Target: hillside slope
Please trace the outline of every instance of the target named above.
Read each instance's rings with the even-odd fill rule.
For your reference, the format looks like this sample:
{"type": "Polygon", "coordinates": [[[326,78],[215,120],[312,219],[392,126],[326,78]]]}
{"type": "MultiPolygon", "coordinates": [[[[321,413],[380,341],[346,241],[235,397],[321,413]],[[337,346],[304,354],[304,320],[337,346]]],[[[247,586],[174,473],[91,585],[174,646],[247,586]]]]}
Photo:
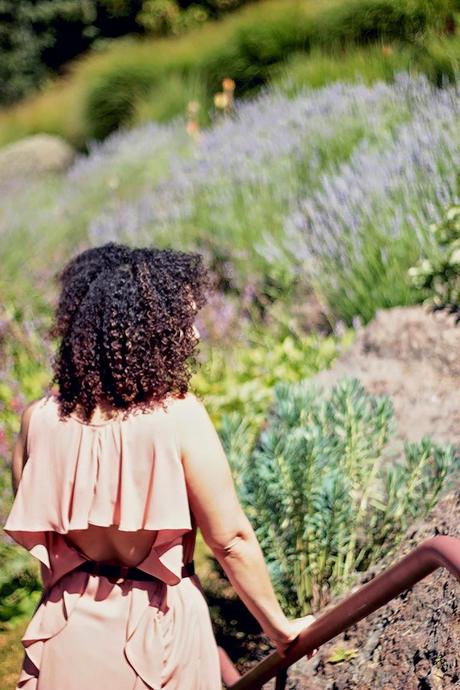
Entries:
{"type": "MultiPolygon", "coordinates": [[[[458,615],[460,584],[446,570],[439,570],[366,619],[322,647],[313,661],[301,660],[292,666],[289,672],[288,690],[452,690],[460,688],[460,619],[458,615]],[[353,658],[337,663],[329,662],[332,653],[342,648],[353,651],[353,658]]],[[[442,443],[452,443],[460,448],[460,366],[458,358],[460,343],[460,326],[456,326],[453,317],[442,312],[434,313],[421,306],[383,310],[365,327],[359,330],[354,344],[327,370],[321,372],[311,380],[321,387],[329,388],[342,376],[357,376],[369,392],[389,395],[394,404],[398,430],[393,442],[395,451],[400,449],[404,439],[417,440],[426,434],[442,443]]],[[[361,576],[358,587],[401,558],[424,540],[438,534],[446,534],[460,538],[460,476],[429,516],[413,525],[408,531],[398,551],[361,576]]],[[[266,648],[254,646],[253,637],[248,648],[252,661],[246,660],[239,667],[244,673],[267,654],[266,648]]],[[[264,690],[273,690],[276,685],[272,682],[264,685],[264,690]]],[[[329,606],[335,605],[343,597],[337,597],[329,606]]]]}
{"type": "MultiPolygon", "coordinates": [[[[460,597],[460,583],[445,570],[439,570],[357,625],[322,648],[313,662],[299,661],[292,669],[290,676],[292,687],[298,690],[390,690],[454,690],[460,688],[460,619],[458,615],[458,604],[460,597]],[[332,651],[340,647],[355,650],[358,655],[348,662],[333,664],[328,661],[332,651]]],[[[449,534],[460,538],[460,485],[443,498],[428,519],[414,526],[408,533],[398,555],[381,564],[363,578],[363,582],[410,551],[425,539],[440,534],[449,534]]]]}

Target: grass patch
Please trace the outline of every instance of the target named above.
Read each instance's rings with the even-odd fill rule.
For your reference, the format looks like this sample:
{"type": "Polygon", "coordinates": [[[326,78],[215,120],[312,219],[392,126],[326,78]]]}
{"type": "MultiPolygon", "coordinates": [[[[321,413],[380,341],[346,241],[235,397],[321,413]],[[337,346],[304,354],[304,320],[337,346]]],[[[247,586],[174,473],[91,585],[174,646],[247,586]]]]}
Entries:
{"type": "Polygon", "coordinates": [[[279,66],[294,53],[312,53],[312,59],[305,64],[299,55],[292,61],[293,79],[299,78],[312,85],[319,86],[332,79],[344,79],[359,73],[366,81],[391,77],[395,70],[410,68],[412,62],[439,82],[445,73],[452,76],[458,63],[458,41],[439,38],[447,28],[451,10],[449,0],[438,0],[434,3],[387,0],[322,0],[263,0],[244,7],[220,21],[211,21],[183,36],[157,39],[128,37],[107,42],[104,48],[93,50],[70,63],[64,76],[42,86],[40,93],[0,113],[0,145],[29,134],[44,131],[61,135],[82,151],[90,137],[102,137],[121,124],[142,121],[144,117],[163,121],[184,113],[188,96],[202,98],[205,119],[212,95],[218,89],[223,78],[229,76],[237,81],[237,96],[251,92],[277,75],[279,66]],[[381,54],[370,43],[401,43],[391,57],[380,60],[381,54]],[[343,65],[343,51],[362,44],[369,47],[347,57],[343,65]]]}

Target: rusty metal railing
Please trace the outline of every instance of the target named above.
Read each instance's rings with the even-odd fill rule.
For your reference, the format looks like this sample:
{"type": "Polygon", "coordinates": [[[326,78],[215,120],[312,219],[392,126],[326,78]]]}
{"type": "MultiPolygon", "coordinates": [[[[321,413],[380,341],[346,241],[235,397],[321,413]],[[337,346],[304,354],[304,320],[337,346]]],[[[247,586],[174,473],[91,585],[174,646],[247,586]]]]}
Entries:
{"type": "Polygon", "coordinates": [[[319,647],[378,609],[440,567],[445,567],[460,581],[460,539],[447,536],[437,536],[426,540],[400,561],[371,580],[332,609],[316,619],[314,623],[307,627],[289,647],[284,657],[275,651],[242,676],[223,649],[219,647],[219,653],[223,681],[229,690],[260,690],[263,684],[276,677],[276,690],[284,690],[286,682],[288,667],[313,650],[319,647]]]}

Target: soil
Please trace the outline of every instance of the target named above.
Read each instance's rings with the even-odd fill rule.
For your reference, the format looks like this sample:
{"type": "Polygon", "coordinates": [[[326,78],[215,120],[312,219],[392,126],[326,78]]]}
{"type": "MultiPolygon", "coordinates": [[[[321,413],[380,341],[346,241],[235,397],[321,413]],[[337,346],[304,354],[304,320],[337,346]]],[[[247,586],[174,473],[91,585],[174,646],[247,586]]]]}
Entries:
{"type": "MultiPolygon", "coordinates": [[[[460,584],[444,570],[438,570],[416,586],[324,646],[311,661],[301,660],[289,668],[287,690],[449,690],[460,687],[460,620],[458,608],[460,584]],[[351,659],[334,664],[329,661],[332,652],[339,648],[350,650],[351,659]]],[[[369,325],[359,330],[354,345],[337,360],[332,368],[315,376],[313,382],[326,390],[343,376],[358,377],[369,392],[388,395],[393,402],[397,421],[397,431],[392,447],[396,452],[405,439],[416,441],[427,435],[441,443],[451,443],[460,449],[460,327],[455,324],[454,317],[418,306],[381,311],[369,325]]],[[[223,581],[216,575],[215,589],[210,585],[208,602],[214,609],[216,637],[243,674],[273,649],[254,620],[237,600],[230,586],[225,591],[226,610],[221,609],[223,581]]],[[[397,555],[382,562],[360,578],[362,584],[427,538],[441,533],[460,537],[460,477],[458,487],[445,495],[428,518],[412,527],[397,555]]],[[[276,684],[272,681],[264,686],[264,690],[273,690],[276,684]]]]}
{"type": "Polygon", "coordinates": [[[454,317],[443,312],[432,312],[422,306],[381,310],[369,325],[359,330],[354,345],[336,361],[331,369],[322,371],[311,380],[326,390],[344,375],[358,378],[370,393],[388,395],[394,404],[397,426],[397,438],[401,444],[403,439],[417,441],[428,435],[438,442],[460,445],[460,326],[456,325],[454,317]]]}

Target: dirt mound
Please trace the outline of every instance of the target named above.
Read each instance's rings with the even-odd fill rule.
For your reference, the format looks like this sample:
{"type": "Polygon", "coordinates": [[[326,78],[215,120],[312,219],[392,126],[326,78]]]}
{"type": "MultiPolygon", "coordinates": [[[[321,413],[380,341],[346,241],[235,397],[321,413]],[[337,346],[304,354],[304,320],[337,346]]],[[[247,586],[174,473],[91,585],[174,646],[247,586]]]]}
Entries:
{"type": "Polygon", "coordinates": [[[369,392],[389,395],[394,405],[397,422],[397,437],[395,443],[401,446],[404,439],[415,441],[426,435],[441,443],[452,443],[460,447],[460,325],[456,325],[453,317],[442,312],[433,313],[421,306],[405,308],[395,308],[378,312],[375,319],[366,327],[360,330],[353,346],[336,361],[331,369],[321,372],[311,380],[322,387],[329,388],[342,376],[358,377],[369,392]]]}
{"type": "Polygon", "coordinates": [[[396,308],[378,311],[374,320],[366,327],[360,330],[354,347],[363,355],[394,359],[400,361],[409,362],[428,360],[437,371],[446,375],[460,375],[460,360],[458,348],[460,341],[460,327],[455,325],[454,317],[442,311],[433,312],[421,306],[406,308],[396,308]]]}

